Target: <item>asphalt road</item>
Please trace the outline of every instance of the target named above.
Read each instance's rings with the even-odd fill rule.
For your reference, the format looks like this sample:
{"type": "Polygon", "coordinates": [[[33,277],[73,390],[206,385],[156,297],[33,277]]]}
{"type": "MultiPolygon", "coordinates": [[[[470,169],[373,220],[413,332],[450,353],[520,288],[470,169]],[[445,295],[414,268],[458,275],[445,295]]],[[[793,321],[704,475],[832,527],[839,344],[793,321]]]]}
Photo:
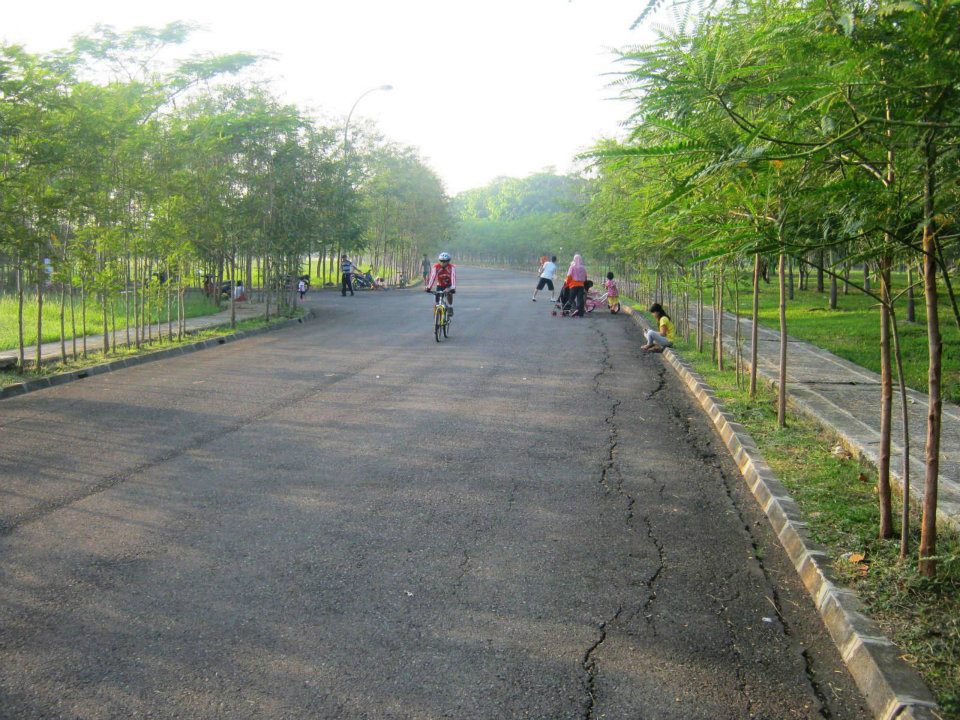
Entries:
{"type": "Polygon", "coordinates": [[[461,268],[452,338],[439,345],[432,339],[430,297],[416,290],[361,294],[315,293],[309,299],[319,318],[302,326],[5,400],[0,413],[0,718],[757,718],[864,718],[869,716],[814,610],[717,438],[660,357],[643,355],[639,331],[624,316],[553,318],[546,298],[531,304],[534,276],[461,268]]]}

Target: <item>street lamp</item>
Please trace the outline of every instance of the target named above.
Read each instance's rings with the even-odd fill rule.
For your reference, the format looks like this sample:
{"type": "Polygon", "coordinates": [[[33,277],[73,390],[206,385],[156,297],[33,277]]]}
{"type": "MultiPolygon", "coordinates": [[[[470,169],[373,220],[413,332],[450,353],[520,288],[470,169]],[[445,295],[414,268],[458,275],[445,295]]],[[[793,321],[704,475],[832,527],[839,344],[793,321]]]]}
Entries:
{"type": "Polygon", "coordinates": [[[361,94],[353,104],[347,116],[344,131],[344,157],[346,158],[349,146],[349,137],[348,137],[350,121],[353,113],[360,101],[369,94],[379,91],[390,91],[394,88],[389,84],[385,84],[368,90],[361,94]]]}
{"type": "Polygon", "coordinates": [[[345,206],[349,177],[348,159],[349,155],[349,128],[352,115],[357,106],[362,99],[373,92],[382,91],[389,91],[393,89],[392,85],[385,84],[380,86],[372,88],[362,93],[353,104],[347,116],[344,128],[343,153],[342,164],[342,174],[343,194],[340,200],[341,225],[340,229],[341,237],[341,245],[340,250],[343,250],[347,239],[346,222],[347,211],[345,206]]]}

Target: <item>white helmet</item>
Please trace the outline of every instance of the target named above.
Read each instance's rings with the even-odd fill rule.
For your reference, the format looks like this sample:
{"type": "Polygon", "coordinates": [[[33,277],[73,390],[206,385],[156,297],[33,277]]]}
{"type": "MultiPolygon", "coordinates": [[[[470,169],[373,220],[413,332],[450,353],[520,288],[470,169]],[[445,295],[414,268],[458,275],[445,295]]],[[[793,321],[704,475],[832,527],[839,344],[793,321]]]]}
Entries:
{"type": "Polygon", "coordinates": [[[439,262],[440,261],[448,261],[448,263],[451,259],[451,255],[447,252],[441,252],[438,257],[439,262]]]}

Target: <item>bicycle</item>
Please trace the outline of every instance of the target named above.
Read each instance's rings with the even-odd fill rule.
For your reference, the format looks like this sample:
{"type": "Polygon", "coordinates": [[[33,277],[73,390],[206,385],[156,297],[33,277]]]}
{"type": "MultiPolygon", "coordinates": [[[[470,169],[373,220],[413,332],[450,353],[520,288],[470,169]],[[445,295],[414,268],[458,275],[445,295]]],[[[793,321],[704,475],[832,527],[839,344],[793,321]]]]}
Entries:
{"type": "Polygon", "coordinates": [[[619,300],[615,297],[613,303],[609,303],[607,291],[600,294],[595,294],[587,293],[585,300],[585,312],[590,313],[599,307],[607,307],[612,314],[616,314],[620,312],[621,306],[619,300]]]}
{"type": "Polygon", "coordinates": [[[434,290],[433,293],[435,298],[434,315],[434,331],[436,342],[441,342],[441,335],[445,338],[449,337],[451,317],[451,308],[448,301],[449,294],[449,290],[434,290]]]}

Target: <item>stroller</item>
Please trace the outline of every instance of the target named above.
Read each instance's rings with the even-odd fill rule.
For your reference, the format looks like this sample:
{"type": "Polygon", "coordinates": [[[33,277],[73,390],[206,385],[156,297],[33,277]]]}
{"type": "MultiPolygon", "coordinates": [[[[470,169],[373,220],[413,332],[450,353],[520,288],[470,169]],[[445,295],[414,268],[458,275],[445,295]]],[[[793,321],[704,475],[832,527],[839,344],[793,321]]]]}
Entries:
{"type": "MultiPolygon", "coordinates": [[[[573,294],[570,289],[564,285],[561,289],[552,313],[553,316],[574,317],[577,309],[574,304],[573,294]]],[[[593,285],[592,281],[588,280],[584,284],[584,293],[585,311],[586,309],[586,300],[593,285]]]]}
{"type": "Polygon", "coordinates": [[[594,290],[591,290],[586,293],[585,300],[585,312],[590,313],[599,307],[608,306],[611,313],[618,314],[621,308],[618,298],[614,297],[613,302],[609,302],[609,295],[606,291],[601,293],[594,290]]]}

